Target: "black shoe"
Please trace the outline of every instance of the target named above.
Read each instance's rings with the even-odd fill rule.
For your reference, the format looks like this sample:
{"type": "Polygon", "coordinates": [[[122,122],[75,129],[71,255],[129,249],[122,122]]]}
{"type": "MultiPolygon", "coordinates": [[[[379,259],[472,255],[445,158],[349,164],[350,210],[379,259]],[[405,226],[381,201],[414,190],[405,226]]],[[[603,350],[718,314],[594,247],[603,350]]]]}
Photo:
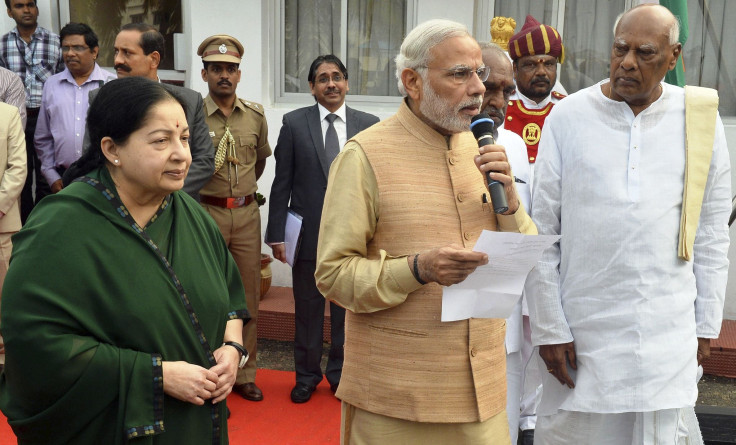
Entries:
{"type": "Polygon", "coordinates": [[[534,429],[531,429],[527,430],[522,430],[519,436],[518,444],[521,445],[533,445],[534,441],[534,429]]]}
{"type": "Polygon", "coordinates": [[[263,401],[263,396],[262,391],[252,382],[248,383],[242,384],[235,384],[232,391],[239,395],[247,400],[254,401],[263,401]]]}
{"type": "Polygon", "coordinates": [[[310,400],[311,396],[315,389],[315,388],[302,383],[297,383],[295,387],[291,390],[291,399],[293,403],[304,403],[310,400]]]}

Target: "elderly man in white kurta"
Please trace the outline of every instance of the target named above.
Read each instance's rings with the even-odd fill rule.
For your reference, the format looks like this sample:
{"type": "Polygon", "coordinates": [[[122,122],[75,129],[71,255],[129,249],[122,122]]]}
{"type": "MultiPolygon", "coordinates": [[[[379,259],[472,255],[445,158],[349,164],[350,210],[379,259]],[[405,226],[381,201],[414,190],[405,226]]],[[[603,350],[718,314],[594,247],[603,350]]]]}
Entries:
{"type": "Polygon", "coordinates": [[[666,71],[673,68],[682,48],[677,41],[677,20],[660,5],[641,5],[625,13],[617,24],[611,58],[611,78],[560,101],[546,121],[534,178],[533,217],[541,234],[562,234],[560,242],[547,250],[527,283],[533,330],[533,338],[547,367],[534,444],[682,444],[682,414],[696,403],[698,362],[709,355],[709,340],[719,335],[727,276],[728,226],[731,193],[729,158],[722,121],[714,112],[714,138],[700,212],[689,261],[678,254],[686,163],[684,89],[661,83],[666,71]]]}

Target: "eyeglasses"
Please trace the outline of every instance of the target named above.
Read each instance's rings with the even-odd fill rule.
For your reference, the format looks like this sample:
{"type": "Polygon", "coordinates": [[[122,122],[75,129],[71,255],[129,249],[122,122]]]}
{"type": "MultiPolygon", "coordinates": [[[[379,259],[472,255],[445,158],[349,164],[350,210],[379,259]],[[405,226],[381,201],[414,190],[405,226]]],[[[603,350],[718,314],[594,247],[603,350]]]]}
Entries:
{"type": "Polygon", "coordinates": [[[336,75],[330,78],[329,76],[324,76],[317,79],[317,82],[321,84],[326,84],[330,82],[331,79],[333,83],[338,83],[346,79],[344,76],[340,75],[336,75]]]}
{"type": "Polygon", "coordinates": [[[465,84],[470,78],[474,72],[482,82],[484,82],[488,79],[490,72],[490,67],[486,66],[482,66],[476,69],[465,66],[459,66],[451,68],[433,68],[425,66],[422,68],[442,70],[448,72],[448,76],[451,76],[456,84],[465,84]]]}
{"type": "Polygon", "coordinates": [[[90,48],[87,46],[77,45],[73,45],[71,46],[63,46],[61,47],[62,53],[67,53],[71,50],[72,50],[76,53],[80,53],[90,48]]]}

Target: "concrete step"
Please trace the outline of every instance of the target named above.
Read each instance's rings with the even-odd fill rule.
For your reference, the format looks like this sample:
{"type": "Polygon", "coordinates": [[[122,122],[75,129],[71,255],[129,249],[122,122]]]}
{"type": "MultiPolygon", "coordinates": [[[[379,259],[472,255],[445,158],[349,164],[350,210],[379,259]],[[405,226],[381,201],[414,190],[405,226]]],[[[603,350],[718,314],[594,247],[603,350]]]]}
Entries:
{"type": "MultiPolygon", "coordinates": [[[[293,291],[291,287],[286,287],[272,286],[261,298],[259,308],[258,333],[258,337],[261,338],[284,341],[293,341],[294,337],[294,306],[293,291]]],[[[323,340],[329,343],[331,331],[329,305],[326,303],[323,333],[323,340]]]]}

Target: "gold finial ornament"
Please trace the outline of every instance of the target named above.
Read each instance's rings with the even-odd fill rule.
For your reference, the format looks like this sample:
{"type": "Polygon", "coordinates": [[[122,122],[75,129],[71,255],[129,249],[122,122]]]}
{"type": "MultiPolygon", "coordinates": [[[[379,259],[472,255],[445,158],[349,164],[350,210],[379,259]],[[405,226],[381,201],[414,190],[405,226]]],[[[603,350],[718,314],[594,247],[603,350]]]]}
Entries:
{"type": "Polygon", "coordinates": [[[516,21],[510,17],[504,17],[498,16],[492,18],[490,26],[491,41],[506,51],[508,51],[508,45],[509,39],[513,36],[516,25],[516,21]]]}

